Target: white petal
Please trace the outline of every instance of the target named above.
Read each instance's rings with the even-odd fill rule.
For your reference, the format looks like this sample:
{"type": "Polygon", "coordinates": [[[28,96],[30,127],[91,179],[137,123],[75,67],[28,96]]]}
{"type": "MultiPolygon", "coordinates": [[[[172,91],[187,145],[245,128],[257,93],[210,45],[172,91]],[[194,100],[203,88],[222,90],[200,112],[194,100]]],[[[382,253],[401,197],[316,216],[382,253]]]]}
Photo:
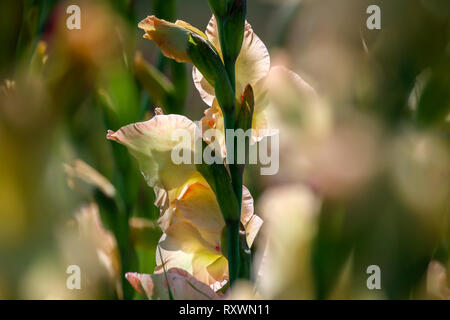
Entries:
{"type": "Polygon", "coordinates": [[[189,154],[192,160],[195,146],[194,140],[197,135],[197,127],[193,122],[184,116],[176,115],[158,115],[148,121],[137,123],[125,126],[116,132],[110,131],[108,133],[107,138],[118,142],[126,146],[137,159],[147,183],[152,187],[161,187],[167,190],[170,190],[179,186],[187,180],[196,170],[194,164],[175,164],[172,159],[172,150],[179,149],[189,154]],[[182,134],[186,138],[180,139],[178,134],[182,134]]]}
{"type": "MultiPolygon", "coordinates": [[[[243,92],[248,83],[253,86],[261,79],[265,77],[269,73],[270,67],[270,57],[266,46],[254,32],[250,24],[246,22],[243,44],[240,54],[236,62],[236,93],[238,98],[243,92]]],[[[205,103],[212,106],[215,96],[213,87],[206,81],[201,73],[195,67],[193,70],[193,79],[196,87],[205,103]]],[[[220,44],[216,20],[213,16],[207,27],[206,34],[209,40],[221,55],[220,44]]]]}

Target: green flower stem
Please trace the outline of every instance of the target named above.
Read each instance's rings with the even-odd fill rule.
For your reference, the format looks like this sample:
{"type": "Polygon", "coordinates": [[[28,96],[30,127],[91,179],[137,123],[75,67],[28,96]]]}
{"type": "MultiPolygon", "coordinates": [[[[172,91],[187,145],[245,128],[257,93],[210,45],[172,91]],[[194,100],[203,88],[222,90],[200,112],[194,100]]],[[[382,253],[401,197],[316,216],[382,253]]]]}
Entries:
{"type": "Polygon", "coordinates": [[[251,251],[247,244],[246,235],[246,231],[242,228],[239,233],[240,239],[240,265],[239,278],[250,280],[252,275],[251,264],[251,251]]]}
{"type": "MultiPolygon", "coordinates": [[[[241,207],[242,203],[242,196],[243,170],[242,166],[231,164],[229,164],[229,167],[231,175],[231,180],[233,192],[237,202],[237,206],[236,210],[238,210],[236,214],[237,219],[233,220],[226,220],[226,232],[228,253],[227,255],[229,267],[230,285],[233,285],[234,281],[238,278],[241,273],[240,270],[240,241],[239,236],[241,207]]],[[[224,115],[224,120],[226,129],[234,129],[235,124],[234,111],[230,114],[226,113],[224,115]]],[[[236,148],[236,144],[235,145],[234,162],[235,164],[237,159],[236,148]]]]}
{"type": "Polygon", "coordinates": [[[228,252],[228,256],[229,276],[231,286],[238,279],[240,271],[240,242],[239,235],[240,221],[232,220],[226,220],[226,235],[228,252]]]}
{"type": "Polygon", "coordinates": [[[242,206],[242,195],[243,179],[244,165],[238,165],[234,164],[229,166],[232,179],[232,183],[234,192],[238,201],[238,204],[240,210],[242,206]]]}
{"type": "MultiPolygon", "coordinates": [[[[226,50],[222,51],[224,62],[225,68],[234,93],[235,94],[236,89],[235,72],[236,58],[229,57],[227,54],[226,50]]],[[[222,48],[226,47],[226,44],[223,36],[224,32],[224,23],[220,21],[218,21],[218,25],[219,35],[221,47],[222,48]]]]}
{"type": "MultiPolygon", "coordinates": [[[[217,193],[215,194],[219,197],[224,196],[229,199],[232,197],[235,198],[236,205],[234,208],[235,212],[233,214],[221,212],[225,215],[226,228],[227,250],[227,256],[229,269],[230,285],[233,285],[234,281],[239,277],[240,271],[239,267],[240,263],[240,242],[239,238],[240,218],[242,195],[242,175],[236,166],[230,164],[229,167],[231,175],[231,194],[221,195],[217,193]],[[236,191],[240,189],[240,193],[236,191]],[[231,219],[226,217],[231,217],[231,219]]],[[[234,104],[231,108],[228,103],[221,103],[220,99],[218,104],[221,104],[222,109],[228,111],[223,113],[224,118],[225,129],[234,129],[235,125],[234,110],[234,104]]],[[[227,99],[231,101],[235,99],[227,99]]],[[[229,177],[227,172],[225,174],[229,177]]],[[[227,150],[228,153],[231,150],[227,150]]]]}
{"type": "MultiPolygon", "coordinates": [[[[221,107],[224,117],[225,130],[234,130],[236,122],[235,116],[236,106],[236,84],[235,73],[236,61],[242,45],[246,10],[246,0],[220,0],[216,1],[210,0],[209,2],[217,21],[220,42],[226,75],[218,72],[219,77],[216,77],[216,96],[221,107]]],[[[233,219],[225,219],[226,223],[227,254],[229,267],[230,285],[242,274],[240,271],[241,251],[240,230],[240,220],[242,201],[242,193],[244,165],[237,165],[237,149],[229,150],[232,146],[236,146],[236,142],[232,144],[226,143],[227,147],[227,154],[234,150],[234,164],[229,164],[233,194],[227,197],[234,196],[237,202],[235,214],[231,215],[233,219]]]]}

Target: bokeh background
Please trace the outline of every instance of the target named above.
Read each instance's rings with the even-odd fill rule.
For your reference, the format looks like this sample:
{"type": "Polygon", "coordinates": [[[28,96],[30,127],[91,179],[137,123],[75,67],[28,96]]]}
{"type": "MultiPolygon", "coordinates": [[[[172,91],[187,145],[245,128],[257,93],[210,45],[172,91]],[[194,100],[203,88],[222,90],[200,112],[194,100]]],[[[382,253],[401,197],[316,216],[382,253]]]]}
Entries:
{"type": "MultiPolygon", "coordinates": [[[[280,131],[280,173],[274,176],[260,176],[258,166],[247,167],[245,182],[255,198],[256,210],[266,221],[255,251],[255,265],[259,265],[266,241],[275,242],[277,263],[267,263],[267,270],[261,273],[261,295],[267,298],[352,299],[437,299],[450,298],[446,273],[449,269],[450,216],[450,1],[443,0],[248,0],[248,18],[254,30],[270,50],[272,65],[283,65],[295,71],[317,91],[318,98],[313,101],[303,99],[302,94],[282,78],[273,80],[274,118],[280,131]],[[366,8],[374,3],[381,8],[382,30],[368,30],[366,8]],[[366,283],[370,264],[381,268],[382,290],[368,290],[366,283]]],[[[85,1],[25,0],[0,1],[0,298],[5,299],[139,299],[123,276],[126,271],[152,273],[155,263],[155,248],[161,233],[156,222],[159,215],[153,191],[145,183],[134,160],[123,147],[105,140],[106,129],[116,130],[123,125],[151,118],[156,105],[168,113],[180,113],[198,121],[206,108],[193,85],[190,66],[179,64],[164,58],[154,43],[143,39],[137,23],[148,15],[154,14],[168,20],[182,19],[203,30],[212,15],[206,0],[147,0],[85,1]],[[81,30],[68,30],[66,7],[76,3],[81,9],[81,30]],[[67,290],[68,265],[81,266],[82,290],[67,290]]]]}

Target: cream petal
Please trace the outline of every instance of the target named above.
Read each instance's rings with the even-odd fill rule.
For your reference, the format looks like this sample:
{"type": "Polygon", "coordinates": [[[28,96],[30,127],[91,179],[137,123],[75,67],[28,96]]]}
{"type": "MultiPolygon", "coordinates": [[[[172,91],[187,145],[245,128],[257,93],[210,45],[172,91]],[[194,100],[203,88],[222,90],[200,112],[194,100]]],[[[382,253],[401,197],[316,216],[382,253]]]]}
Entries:
{"type": "Polygon", "coordinates": [[[186,29],[193,32],[194,33],[199,35],[205,39],[207,39],[207,36],[201,31],[197,28],[182,20],[177,20],[175,23],[175,25],[186,29]]]}
{"type": "Polygon", "coordinates": [[[170,207],[164,210],[161,210],[161,214],[157,222],[162,231],[165,232],[169,227],[172,221],[173,216],[174,212],[174,208],[172,207],[170,207]]]}
{"type": "Polygon", "coordinates": [[[245,229],[246,233],[247,245],[251,247],[255,238],[259,231],[264,221],[254,213],[254,201],[248,189],[243,185],[243,194],[241,216],[241,222],[245,229]]]}
{"type": "MultiPolygon", "coordinates": [[[[202,239],[198,232],[191,230],[177,238],[174,234],[164,234],[161,238],[159,246],[156,253],[157,255],[155,273],[160,273],[170,268],[180,268],[187,271],[200,281],[210,285],[217,285],[217,280],[208,272],[208,266],[214,263],[218,258],[222,257],[220,251],[212,248],[202,239]]],[[[181,229],[177,227],[171,230],[178,233],[181,229]]],[[[183,230],[188,230],[185,225],[183,230]]],[[[223,277],[227,276],[224,273],[223,277]]]]}
{"type": "MultiPolygon", "coordinates": [[[[156,273],[163,272],[163,264],[166,269],[175,267],[188,271],[197,279],[216,288],[220,288],[228,278],[227,259],[222,254],[221,241],[222,231],[225,224],[214,194],[211,188],[200,174],[196,173],[182,186],[170,192],[169,198],[171,198],[170,205],[160,220],[164,220],[164,233],[160,240],[157,252],[157,264],[156,273]]],[[[253,199],[247,188],[243,187],[243,201],[241,219],[247,234],[247,242],[250,247],[262,224],[262,220],[254,214],[253,199]]]]}
{"type": "Polygon", "coordinates": [[[212,263],[208,265],[207,270],[209,274],[210,274],[212,278],[219,282],[223,282],[224,280],[228,280],[228,263],[227,259],[223,256],[222,256],[212,263]]]}
{"type": "Polygon", "coordinates": [[[212,106],[215,98],[215,90],[213,87],[196,67],[193,67],[192,71],[192,75],[194,83],[194,84],[200,95],[202,99],[207,105],[212,106]]]}
{"type": "Polygon", "coordinates": [[[224,131],[224,122],[222,113],[219,105],[216,99],[214,99],[213,105],[204,112],[205,116],[201,119],[202,131],[203,138],[209,145],[213,142],[211,137],[214,137],[215,142],[220,150],[218,151],[224,159],[226,156],[226,145],[224,131]]]}
{"type": "Polygon", "coordinates": [[[213,15],[208,23],[208,25],[205,32],[208,39],[211,43],[216,49],[222,58],[222,52],[220,44],[220,39],[219,39],[217,23],[215,18],[214,15],[213,15]]]}
{"type": "Polygon", "coordinates": [[[168,242],[173,242],[173,239],[167,239],[167,234],[163,234],[159,242],[156,252],[156,264],[155,273],[159,273],[164,271],[163,264],[166,269],[175,267],[183,269],[191,273],[193,272],[192,261],[194,256],[194,252],[185,252],[180,248],[181,246],[172,243],[172,246],[166,246],[168,242]]]}
{"type": "Polygon", "coordinates": [[[251,219],[246,225],[245,227],[247,244],[250,249],[257,235],[263,224],[263,220],[258,216],[254,215],[251,219]]]}
{"type": "Polygon", "coordinates": [[[174,300],[211,300],[221,298],[207,285],[197,280],[190,274],[184,270],[176,268],[171,268],[166,273],[149,275],[147,274],[129,273],[125,274],[127,279],[137,292],[147,298],[159,299],[170,300],[169,287],[174,300]]]}
{"type": "Polygon", "coordinates": [[[169,200],[168,197],[168,193],[167,191],[163,189],[158,187],[154,187],[155,196],[155,200],[154,205],[162,209],[166,209],[168,205],[169,200]]]}
{"type": "Polygon", "coordinates": [[[267,76],[270,70],[270,58],[268,50],[264,44],[254,32],[250,24],[246,23],[243,43],[241,52],[236,62],[236,90],[239,95],[243,93],[246,86],[250,84],[253,86],[261,79],[267,76]]]}
{"type": "Polygon", "coordinates": [[[160,247],[165,249],[173,251],[180,250],[184,252],[193,253],[201,251],[207,251],[213,254],[217,254],[216,246],[210,243],[203,238],[201,234],[198,230],[193,224],[188,221],[184,220],[180,220],[170,226],[166,231],[167,238],[160,242],[160,247]]]}
{"type": "Polygon", "coordinates": [[[270,136],[274,133],[272,129],[274,129],[274,125],[271,122],[272,117],[271,110],[265,110],[254,113],[252,121],[252,129],[251,144],[259,142],[265,137],[270,136]]]}
{"type": "MultiPolygon", "coordinates": [[[[270,57],[266,46],[254,32],[250,24],[246,22],[243,44],[240,54],[236,62],[236,92],[238,98],[244,91],[245,87],[249,84],[254,85],[268,74],[270,69],[270,57]]],[[[193,72],[193,79],[196,87],[205,103],[212,106],[215,96],[214,89],[206,80],[198,70],[194,67],[193,72]]],[[[208,25],[206,32],[208,39],[222,56],[216,20],[213,16],[208,25]]]]}
{"type": "MultiPolygon", "coordinates": [[[[220,245],[222,229],[226,226],[215,196],[212,190],[204,179],[199,174],[196,179],[192,179],[184,188],[178,199],[174,201],[175,210],[185,219],[191,223],[199,233],[203,239],[213,246],[220,253],[220,245]]],[[[243,185],[243,194],[241,216],[241,222],[246,230],[247,238],[247,242],[250,248],[263,222],[262,219],[254,214],[254,201],[248,189],[243,185]]]]}
{"type": "MultiPolygon", "coordinates": [[[[278,66],[270,69],[270,72],[264,77],[260,79],[252,86],[255,100],[255,107],[252,122],[252,135],[251,144],[256,143],[260,141],[265,137],[274,133],[271,129],[275,128],[276,124],[274,120],[286,103],[279,103],[279,100],[287,100],[286,97],[290,97],[290,101],[294,102],[296,106],[310,105],[319,98],[314,89],[296,73],[284,67],[278,66]]],[[[208,104],[212,106],[205,111],[205,115],[201,120],[203,133],[208,129],[215,129],[222,133],[219,137],[219,143],[222,149],[222,156],[226,157],[223,116],[217,101],[214,96],[214,91],[212,87],[202,83],[206,80],[200,79],[200,73],[196,72],[194,79],[200,80],[195,83],[203,99],[208,104]]]]}
{"type": "Polygon", "coordinates": [[[226,260],[226,258],[222,256],[218,255],[213,255],[206,253],[202,252],[194,256],[193,262],[193,276],[200,281],[216,288],[221,283],[228,280],[228,268],[217,269],[214,264],[220,259],[226,260]]]}
{"type": "Polygon", "coordinates": [[[251,195],[249,190],[244,186],[243,185],[242,198],[242,205],[241,218],[241,222],[244,226],[245,225],[250,221],[254,214],[254,201],[252,196],[251,195]]]}
{"type": "Polygon", "coordinates": [[[171,191],[169,195],[170,202],[169,206],[161,210],[162,214],[158,221],[161,228],[164,232],[178,221],[185,221],[193,225],[204,239],[215,247],[220,247],[220,234],[225,224],[214,193],[206,181],[200,173],[196,172],[180,187],[171,191]]]}
{"type": "Polygon", "coordinates": [[[174,203],[177,211],[187,220],[188,220],[200,230],[204,229],[211,233],[220,234],[225,225],[223,218],[214,193],[202,176],[196,181],[194,181],[188,185],[186,189],[174,203]]]}
{"type": "MultiPolygon", "coordinates": [[[[212,106],[215,98],[215,91],[213,87],[196,67],[193,67],[192,75],[195,86],[199,92],[202,99],[207,105],[212,106]]],[[[222,54],[217,31],[217,26],[216,21],[214,15],[210,20],[207,27],[206,34],[207,38],[216,49],[222,58],[222,54]]]]}
{"type": "Polygon", "coordinates": [[[128,125],[115,132],[108,131],[107,138],[118,142],[126,146],[137,159],[139,163],[141,171],[150,187],[162,187],[163,189],[170,190],[179,186],[187,180],[196,170],[194,164],[175,164],[172,159],[172,151],[178,149],[189,154],[192,160],[195,145],[194,140],[198,133],[196,132],[197,128],[193,122],[184,116],[176,115],[158,115],[147,121],[128,125]],[[179,134],[186,138],[179,138],[179,134]]]}
{"type": "Polygon", "coordinates": [[[207,266],[212,263],[221,256],[220,249],[205,240],[197,229],[190,223],[184,220],[174,222],[167,230],[167,233],[162,236],[156,253],[157,257],[157,264],[159,267],[154,272],[163,272],[163,262],[166,269],[175,267],[183,269],[191,273],[199,280],[208,284],[214,284],[216,281],[211,277],[207,271],[207,266]]]}

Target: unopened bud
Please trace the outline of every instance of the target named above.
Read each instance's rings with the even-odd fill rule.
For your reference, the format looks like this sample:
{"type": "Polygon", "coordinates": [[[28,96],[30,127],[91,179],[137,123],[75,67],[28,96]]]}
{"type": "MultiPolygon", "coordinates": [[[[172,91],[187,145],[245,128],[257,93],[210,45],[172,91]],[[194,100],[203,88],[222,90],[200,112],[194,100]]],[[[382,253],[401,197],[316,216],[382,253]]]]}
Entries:
{"type": "Polygon", "coordinates": [[[223,21],[218,21],[219,25],[223,23],[223,32],[224,48],[221,49],[224,53],[224,59],[228,59],[231,61],[236,61],[238,57],[241,50],[243,41],[245,28],[246,10],[246,0],[233,0],[235,1],[230,1],[228,14],[226,18],[223,19],[223,21]]]}
{"type": "Polygon", "coordinates": [[[212,11],[214,15],[218,18],[223,18],[227,15],[228,11],[228,2],[229,4],[230,0],[208,0],[212,11]]]}
{"type": "Polygon", "coordinates": [[[241,103],[239,111],[237,116],[236,123],[236,129],[242,129],[246,131],[252,128],[252,121],[254,110],[254,95],[253,90],[250,84],[248,84],[245,89],[243,94],[241,98],[241,103]]]}

